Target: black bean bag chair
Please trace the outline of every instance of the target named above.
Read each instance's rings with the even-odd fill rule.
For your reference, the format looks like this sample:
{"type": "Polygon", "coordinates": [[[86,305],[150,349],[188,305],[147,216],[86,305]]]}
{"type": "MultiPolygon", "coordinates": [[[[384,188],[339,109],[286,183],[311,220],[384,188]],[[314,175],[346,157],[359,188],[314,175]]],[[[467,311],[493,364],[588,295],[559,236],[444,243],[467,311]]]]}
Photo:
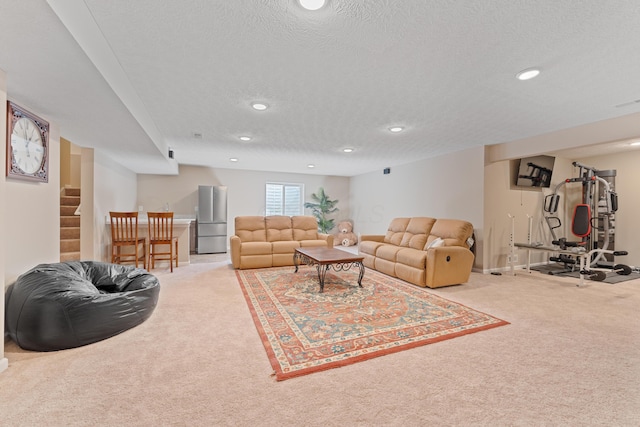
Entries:
{"type": "Polygon", "coordinates": [[[151,315],[157,303],[160,288],[158,279],[143,269],[109,263],[72,261],[52,264],[40,264],[22,275],[7,289],[5,297],[5,328],[11,338],[23,349],[38,351],[52,351],[77,347],[93,343],[116,335],[142,323],[151,315]]]}

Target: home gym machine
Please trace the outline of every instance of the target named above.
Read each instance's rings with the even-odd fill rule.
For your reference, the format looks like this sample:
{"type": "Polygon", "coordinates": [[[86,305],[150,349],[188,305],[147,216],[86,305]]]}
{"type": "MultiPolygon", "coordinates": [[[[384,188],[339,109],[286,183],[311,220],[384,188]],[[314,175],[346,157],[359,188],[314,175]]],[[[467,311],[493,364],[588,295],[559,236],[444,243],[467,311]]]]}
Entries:
{"type": "MultiPolygon", "coordinates": [[[[591,280],[600,281],[604,280],[609,272],[628,276],[632,270],[628,265],[614,263],[614,257],[628,255],[626,251],[614,251],[615,221],[615,213],[618,208],[618,199],[613,187],[616,174],[615,170],[600,171],[573,161],[573,166],[580,168],[579,177],[567,179],[556,186],[552,194],[545,197],[543,206],[544,218],[551,232],[553,247],[545,246],[540,243],[532,244],[531,239],[531,218],[530,218],[528,243],[512,243],[512,251],[517,247],[529,250],[540,250],[556,253],[548,260],[564,264],[564,270],[548,274],[560,274],[574,271],[578,266],[581,285],[584,276],[588,276],[591,280]],[[582,202],[575,206],[572,217],[571,231],[580,241],[569,241],[564,237],[558,238],[555,230],[562,226],[561,219],[557,216],[560,198],[559,192],[565,185],[579,182],[582,186],[582,202]]],[[[530,263],[527,262],[527,271],[530,263]]]]}
{"type": "Polygon", "coordinates": [[[618,209],[618,198],[613,188],[616,174],[616,170],[605,170],[601,171],[574,161],[572,166],[580,168],[578,177],[567,179],[556,186],[553,193],[545,197],[544,206],[544,218],[549,227],[553,239],[551,243],[563,250],[570,248],[580,248],[583,254],[577,256],[560,253],[549,260],[564,264],[565,271],[573,271],[578,261],[581,273],[587,275],[593,280],[604,280],[606,276],[605,271],[613,271],[619,274],[627,275],[631,273],[631,268],[622,264],[614,264],[614,256],[626,255],[627,251],[615,251],[615,213],[618,209]],[[557,214],[560,197],[559,192],[563,187],[572,183],[580,183],[582,187],[582,203],[577,204],[574,208],[571,225],[572,234],[581,239],[577,241],[569,241],[565,238],[558,238],[554,231],[561,226],[561,222],[557,214]]]}
{"type": "MultiPolygon", "coordinates": [[[[614,272],[623,275],[629,275],[632,271],[631,267],[621,264],[616,264],[611,268],[607,268],[596,266],[591,266],[592,261],[596,255],[601,254],[616,256],[627,255],[627,251],[617,251],[601,249],[594,249],[588,252],[584,247],[563,245],[557,246],[546,246],[542,243],[535,243],[531,242],[531,237],[532,217],[529,216],[529,230],[527,243],[515,243],[512,237],[510,243],[510,249],[511,261],[510,266],[511,274],[515,275],[515,265],[514,256],[516,248],[525,249],[527,253],[526,271],[530,273],[530,251],[542,251],[556,253],[558,258],[566,261],[572,268],[578,265],[579,282],[577,286],[583,285],[585,276],[594,281],[601,281],[606,278],[608,272],[614,272]]],[[[512,230],[511,237],[513,235],[514,223],[515,217],[509,215],[512,222],[512,230]]],[[[566,273],[574,270],[565,270],[566,273]]],[[[557,258],[552,256],[550,259],[557,258]]]]}

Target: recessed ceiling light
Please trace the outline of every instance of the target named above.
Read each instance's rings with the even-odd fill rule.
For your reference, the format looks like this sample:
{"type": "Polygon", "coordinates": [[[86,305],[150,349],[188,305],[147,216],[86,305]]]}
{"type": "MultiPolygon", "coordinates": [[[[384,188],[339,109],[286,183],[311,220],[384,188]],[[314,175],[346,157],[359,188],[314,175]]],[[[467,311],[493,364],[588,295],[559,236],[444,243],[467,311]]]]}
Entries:
{"type": "Polygon", "coordinates": [[[391,132],[396,133],[400,132],[404,130],[404,128],[400,126],[393,126],[395,127],[390,127],[389,130],[391,132]]]}
{"type": "Polygon", "coordinates": [[[269,107],[265,104],[256,102],[251,104],[252,108],[256,109],[254,110],[263,111],[265,110],[269,107]]]}
{"type": "Polygon", "coordinates": [[[520,80],[528,80],[538,76],[539,75],[541,71],[540,70],[535,68],[530,68],[532,69],[527,69],[520,72],[516,74],[516,77],[520,80]]]}
{"type": "Polygon", "coordinates": [[[636,141],[629,144],[632,146],[640,146],[640,141],[636,141]]]}
{"type": "Polygon", "coordinates": [[[315,168],[315,165],[313,164],[308,164],[307,167],[310,168],[315,168]]]}
{"type": "Polygon", "coordinates": [[[300,5],[304,8],[308,10],[317,10],[323,7],[325,3],[325,0],[299,0],[300,5]]]}
{"type": "Polygon", "coordinates": [[[243,141],[251,141],[252,138],[248,136],[240,136],[239,139],[243,141]]]}
{"type": "Polygon", "coordinates": [[[348,153],[350,153],[354,151],[354,149],[352,148],[345,148],[344,147],[343,152],[348,153]]]}
{"type": "Polygon", "coordinates": [[[238,158],[230,158],[229,160],[232,162],[238,162],[238,158]]]}

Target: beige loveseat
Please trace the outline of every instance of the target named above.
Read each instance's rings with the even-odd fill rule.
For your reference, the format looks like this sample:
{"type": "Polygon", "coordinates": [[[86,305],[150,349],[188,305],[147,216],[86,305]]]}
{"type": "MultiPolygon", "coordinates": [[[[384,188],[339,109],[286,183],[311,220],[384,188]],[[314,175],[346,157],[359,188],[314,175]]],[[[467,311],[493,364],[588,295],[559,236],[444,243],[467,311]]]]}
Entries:
{"type": "Polygon", "coordinates": [[[392,220],[385,235],[364,235],[360,236],[359,253],[365,257],[363,261],[365,266],[420,286],[433,288],[463,283],[468,281],[474,260],[474,255],[469,247],[473,230],[472,224],[466,221],[450,219],[437,219],[425,217],[414,217],[412,218],[396,218],[392,220]]]}
{"type": "Polygon", "coordinates": [[[333,235],[319,233],[316,217],[310,216],[240,216],[235,218],[235,235],[230,237],[231,262],[235,269],[244,269],[294,265],[293,258],[295,248],[316,246],[333,247],[333,235]]]}

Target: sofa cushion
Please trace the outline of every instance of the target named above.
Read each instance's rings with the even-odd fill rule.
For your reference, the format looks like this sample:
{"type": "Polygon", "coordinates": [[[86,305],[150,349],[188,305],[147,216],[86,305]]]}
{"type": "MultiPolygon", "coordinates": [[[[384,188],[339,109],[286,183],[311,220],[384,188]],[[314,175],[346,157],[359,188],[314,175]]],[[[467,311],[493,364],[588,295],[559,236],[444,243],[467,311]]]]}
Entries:
{"type": "Polygon", "coordinates": [[[290,216],[267,216],[265,219],[266,233],[267,241],[271,242],[284,241],[293,241],[292,222],[290,216]]]}
{"type": "Polygon", "coordinates": [[[267,255],[250,255],[242,256],[240,262],[240,269],[268,268],[273,266],[273,257],[272,253],[267,255]]]}
{"type": "Polygon", "coordinates": [[[296,248],[300,247],[300,242],[294,241],[281,241],[271,242],[273,254],[293,254],[296,248]]]}
{"type": "Polygon", "coordinates": [[[272,251],[272,244],[268,242],[243,242],[241,246],[241,256],[254,255],[271,255],[272,251]]]}
{"type": "Polygon", "coordinates": [[[375,256],[368,254],[360,252],[360,253],[363,257],[363,262],[364,266],[373,269],[375,268],[375,260],[376,260],[375,256]]]}
{"type": "Polygon", "coordinates": [[[442,238],[445,242],[444,246],[460,246],[468,248],[466,241],[473,233],[473,228],[472,224],[466,221],[453,219],[437,219],[431,230],[431,235],[427,243],[428,245],[433,240],[431,237],[437,238],[438,237],[442,238]]]}
{"type": "Polygon", "coordinates": [[[361,241],[359,244],[359,252],[362,253],[366,254],[375,255],[376,254],[376,250],[383,244],[382,242],[366,240],[367,241],[361,241]]]}
{"type": "Polygon", "coordinates": [[[425,269],[427,256],[427,252],[422,250],[410,248],[404,248],[397,252],[396,257],[396,262],[405,265],[420,269],[425,269]]]}
{"type": "Polygon", "coordinates": [[[395,268],[395,273],[396,277],[422,287],[426,287],[426,272],[425,268],[417,268],[413,267],[400,263],[396,263],[395,268]]]}
{"type": "Polygon", "coordinates": [[[394,262],[396,262],[396,257],[398,252],[403,248],[399,246],[388,244],[382,244],[376,251],[376,257],[382,259],[394,262]]]}
{"type": "Polygon", "coordinates": [[[316,218],[312,216],[291,216],[291,225],[293,232],[293,240],[301,241],[304,240],[318,240],[318,226],[316,218]]]}
{"type": "Polygon", "coordinates": [[[398,246],[400,245],[404,236],[405,231],[410,220],[410,218],[396,218],[391,221],[383,242],[398,246]]]}
{"type": "Polygon", "coordinates": [[[327,245],[327,240],[318,239],[316,240],[301,240],[298,242],[300,247],[326,247],[327,245]]]}
{"type": "Polygon", "coordinates": [[[426,243],[431,230],[436,220],[434,218],[422,217],[415,217],[410,219],[402,239],[400,246],[416,249],[423,249],[426,243]]]}
{"type": "Polygon", "coordinates": [[[396,277],[395,268],[397,263],[396,262],[376,257],[374,260],[374,269],[378,271],[391,276],[396,277]]]}
{"type": "Polygon", "coordinates": [[[266,238],[265,221],[263,216],[243,216],[235,218],[235,234],[240,238],[242,242],[266,242],[266,238]]]}

